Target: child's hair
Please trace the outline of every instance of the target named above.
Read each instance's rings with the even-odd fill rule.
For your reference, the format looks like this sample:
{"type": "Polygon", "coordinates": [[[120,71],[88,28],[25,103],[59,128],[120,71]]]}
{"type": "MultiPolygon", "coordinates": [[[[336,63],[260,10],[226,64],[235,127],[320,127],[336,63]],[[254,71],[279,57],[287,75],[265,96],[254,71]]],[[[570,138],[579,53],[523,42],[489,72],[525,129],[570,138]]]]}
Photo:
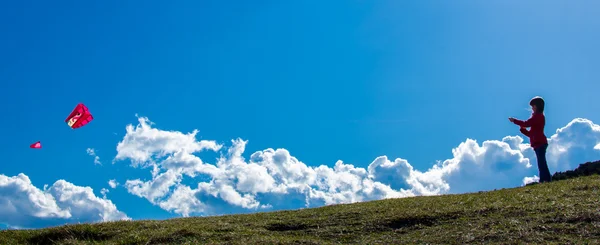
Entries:
{"type": "Polygon", "coordinates": [[[537,112],[542,113],[544,112],[545,104],[544,99],[539,96],[537,96],[531,99],[529,104],[532,105],[536,105],[537,111],[537,112]]]}

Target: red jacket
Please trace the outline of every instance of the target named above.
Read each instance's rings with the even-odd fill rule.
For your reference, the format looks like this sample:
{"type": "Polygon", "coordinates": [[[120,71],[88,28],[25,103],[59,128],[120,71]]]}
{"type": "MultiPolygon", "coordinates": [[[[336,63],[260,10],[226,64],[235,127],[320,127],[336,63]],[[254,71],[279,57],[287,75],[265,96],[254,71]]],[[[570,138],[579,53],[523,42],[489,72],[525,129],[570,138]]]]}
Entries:
{"type": "Polygon", "coordinates": [[[530,127],[532,129],[528,130],[523,128],[519,129],[522,133],[530,138],[530,144],[532,148],[536,148],[544,144],[548,144],[547,138],[544,132],[545,121],[545,117],[543,113],[532,113],[532,116],[528,120],[524,121],[516,119],[514,120],[514,124],[518,125],[522,127],[530,127]]]}

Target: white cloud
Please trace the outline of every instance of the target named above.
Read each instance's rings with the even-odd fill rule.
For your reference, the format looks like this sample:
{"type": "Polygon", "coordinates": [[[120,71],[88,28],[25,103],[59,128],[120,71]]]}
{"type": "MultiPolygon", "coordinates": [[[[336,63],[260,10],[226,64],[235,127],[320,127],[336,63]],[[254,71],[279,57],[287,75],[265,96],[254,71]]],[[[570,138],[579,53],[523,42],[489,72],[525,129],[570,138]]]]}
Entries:
{"type": "Polygon", "coordinates": [[[598,147],[600,140],[600,126],[587,119],[579,118],[574,119],[565,126],[556,130],[556,133],[550,137],[550,143],[547,156],[549,165],[551,171],[563,171],[571,169],[579,164],[588,161],[600,159],[600,147],[598,147]]]}
{"type": "Polygon", "coordinates": [[[198,132],[196,129],[191,133],[185,134],[175,131],[165,131],[151,128],[151,122],[146,118],[140,116],[138,126],[134,128],[132,124],[126,127],[126,134],[121,142],[117,146],[118,153],[114,160],[130,159],[136,167],[140,163],[146,163],[155,157],[159,158],[177,153],[185,153],[190,154],[201,151],[205,149],[218,150],[222,147],[214,141],[205,141],[207,140],[196,141],[195,137],[198,132]]]}
{"type": "Polygon", "coordinates": [[[126,220],[130,219],[127,215],[117,209],[117,207],[109,200],[105,198],[99,198],[95,196],[91,188],[77,186],[64,180],[58,180],[51,187],[45,186],[43,191],[34,186],[27,175],[22,173],[16,176],[10,177],[4,175],[0,175],[0,222],[11,227],[29,228],[33,228],[57,225],[68,223],[81,222],[92,222],[118,220],[126,220]]]}
{"type": "Polygon", "coordinates": [[[139,179],[131,180],[126,180],[125,186],[129,191],[131,193],[137,196],[147,198],[150,202],[154,203],[156,199],[162,197],[167,194],[170,190],[170,188],[181,180],[181,174],[178,173],[177,170],[170,169],[165,172],[153,177],[155,178],[151,181],[143,181],[139,179]]]}
{"type": "Polygon", "coordinates": [[[526,184],[537,182],[539,181],[539,177],[536,175],[537,176],[529,177],[525,177],[523,180],[523,185],[528,185],[526,184]]]}
{"type": "Polygon", "coordinates": [[[86,151],[89,155],[94,157],[94,163],[97,164],[101,165],[100,159],[99,156],[97,156],[94,149],[92,148],[87,148],[86,151]]]}
{"type": "Polygon", "coordinates": [[[120,184],[114,179],[112,179],[108,181],[109,186],[114,189],[115,188],[120,184]]]}
{"type": "MultiPolygon", "coordinates": [[[[508,136],[500,140],[490,140],[479,143],[472,139],[467,139],[452,150],[453,158],[440,161],[424,171],[416,169],[405,159],[389,159],[385,156],[376,157],[365,169],[338,160],[334,166],[309,166],[294,157],[286,149],[267,149],[251,153],[248,159],[243,157],[247,141],[239,139],[233,140],[228,148],[213,141],[196,141],[197,130],[187,134],[181,132],[157,130],[147,118],[139,118],[139,123],[134,129],[133,125],[127,125],[127,133],[117,147],[118,154],[115,160],[131,160],[133,166],[152,166],[152,178],[148,180],[137,179],[127,180],[125,186],[130,193],[146,199],[166,210],[186,216],[194,214],[219,214],[231,212],[249,212],[265,209],[289,209],[408,196],[472,192],[519,186],[537,180],[537,162],[533,151],[521,136],[508,136]],[[202,150],[212,150],[221,154],[213,165],[193,154],[202,150]],[[186,185],[182,183],[184,178],[191,179],[194,184],[186,185]]],[[[571,169],[584,162],[600,158],[600,127],[585,119],[575,119],[551,136],[547,157],[551,172],[571,169]]]]}

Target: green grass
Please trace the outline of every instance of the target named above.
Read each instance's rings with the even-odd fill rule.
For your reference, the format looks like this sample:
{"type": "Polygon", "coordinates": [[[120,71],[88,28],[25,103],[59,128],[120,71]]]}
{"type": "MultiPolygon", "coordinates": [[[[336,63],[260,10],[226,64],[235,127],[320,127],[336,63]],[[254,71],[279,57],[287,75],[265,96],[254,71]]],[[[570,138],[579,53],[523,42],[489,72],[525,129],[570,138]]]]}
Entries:
{"type": "Polygon", "coordinates": [[[161,221],[127,221],[72,225],[36,230],[9,230],[0,232],[0,244],[115,244],[340,244],[464,244],[471,243],[502,244],[525,243],[550,244],[582,244],[597,243],[600,238],[600,176],[594,175],[522,187],[477,193],[392,199],[300,210],[200,218],[180,218],[161,221]]]}

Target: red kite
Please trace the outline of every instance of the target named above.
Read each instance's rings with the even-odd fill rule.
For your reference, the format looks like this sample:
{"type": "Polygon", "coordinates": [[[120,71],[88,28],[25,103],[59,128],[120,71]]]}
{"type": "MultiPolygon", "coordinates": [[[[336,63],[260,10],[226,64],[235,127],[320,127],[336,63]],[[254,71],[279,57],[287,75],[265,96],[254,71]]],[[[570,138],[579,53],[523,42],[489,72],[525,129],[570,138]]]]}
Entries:
{"type": "Polygon", "coordinates": [[[42,148],[41,143],[42,142],[38,141],[37,142],[30,145],[30,148],[38,149],[42,148]]]}
{"type": "Polygon", "coordinates": [[[68,125],[69,126],[74,129],[79,128],[87,124],[93,120],[94,119],[92,115],[89,111],[87,107],[82,103],[79,103],[74,109],[71,113],[66,119],[65,121],[68,125]]]}

